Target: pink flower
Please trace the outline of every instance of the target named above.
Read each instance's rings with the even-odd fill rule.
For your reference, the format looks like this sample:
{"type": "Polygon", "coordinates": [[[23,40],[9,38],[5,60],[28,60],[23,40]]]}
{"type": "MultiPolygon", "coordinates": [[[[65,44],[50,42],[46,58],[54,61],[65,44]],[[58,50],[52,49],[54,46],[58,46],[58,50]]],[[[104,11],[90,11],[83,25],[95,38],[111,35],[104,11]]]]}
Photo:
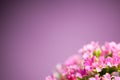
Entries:
{"type": "Polygon", "coordinates": [[[106,43],[101,47],[95,42],[91,42],[91,43],[85,46],[81,49],[80,48],[79,52],[82,53],[82,57],[81,55],[76,55],[72,56],[66,60],[64,64],[61,64],[57,65],[57,67],[55,73],[54,73],[50,76],[46,77],[46,80],[75,80],[79,78],[83,80],[85,79],[83,78],[90,77],[89,80],[109,80],[113,79],[116,80],[120,80],[119,73],[120,69],[119,64],[120,66],[120,44],[116,44],[115,42],[106,43]]]}
{"type": "Polygon", "coordinates": [[[120,80],[120,77],[114,77],[114,80],[120,80]]]}
{"type": "Polygon", "coordinates": [[[94,75],[96,76],[94,77],[89,78],[89,80],[100,80],[100,77],[98,75],[94,75]]]}
{"type": "Polygon", "coordinates": [[[120,58],[116,56],[112,56],[114,57],[107,57],[105,60],[105,64],[110,67],[115,66],[117,67],[119,63],[120,65],[120,58]]]}
{"type": "Polygon", "coordinates": [[[79,78],[83,78],[83,76],[81,75],[82,74],[77,72],[76,75],[76,79],[78,77],[79,78]]]}
{"type": "Polygon", "coordinates": [[[105,60],[105,64],[110,67],[114,66],[113,65],[113,58],[109,57],[108,56],[105,60]]]}
{"type": "Polygon", "coordinates": [[[45,80],[56,80],[54,76],[47,76],[45,80]]]}
{"type": "Polygon", "coordinates": [[[78,69],[76,72],[76,77],[82,78],[87,75],[87,73],[85,69],[78,69]]]}
{"type": "Polygon", "coordinates": [[[65,65],[68,65],[66,66],[71,65],[77,64],[75,65],[80,64],[81,64],[81,59],[79,55],[74,55],[72,56],[65,61],[65,65]]]}
{"type": "Polygon", "coordinates": [[[113,72],[112,75],[115,76],[119,76],[119,72],[113,72]]]}
{"type": "Polygon", "coordinates": [[[102,78],[105,80],[111,80],[111,77],[109,73],[106,73],[105,76],[104,74],[102,78]]]}
{"type": "Polygon", "coordinates": [[[92,65],[93,65],[95,58],[96,57],[91,57],[93,58],[88,58],[84,60],[84,66],[87,71],[92,71],[93,67],[92,65]]]}
{"type": "Polygon", "coordinates": [[[83,54],[83,58],[85,59],[93,56],[93,52],[97,49],[99,49],[99,47],[98,42],[91,42],[91,43],[86,45],[81,49],[78,51],[83,54]]]}
{"type": "Polygon", "coordinates": [[[92,77],[90,78],[88,79],[90,80],[96,80],[96,78],[92,77]]]}
{"type": "Polygon", "coordinates": [[[113,54],[113,53],[117,53],[118,54],[120,51],[120,44],[116,44],[115,42],[109,42],[111,43],[107,42],[106,42],[104,46],[102,46],[102,55],[106,55],[110,54],[115,55],[117,54],[113,54]]]}
{"type": "Polygon", "coordinates": [[[120,57],[117,56],[113,56],[113,66],[116,66],[117,68],[118,64],[120,64],[120,57]]]}
{"type": "Polygon", "coordinates": [[[97,72],[99,72],[104,68],[106,67],[105,62],[105,58],[102,56],[101,55],[98,59],[97,57],[97,61],[94,62],[92,66],[95,68],[97,72]]]}

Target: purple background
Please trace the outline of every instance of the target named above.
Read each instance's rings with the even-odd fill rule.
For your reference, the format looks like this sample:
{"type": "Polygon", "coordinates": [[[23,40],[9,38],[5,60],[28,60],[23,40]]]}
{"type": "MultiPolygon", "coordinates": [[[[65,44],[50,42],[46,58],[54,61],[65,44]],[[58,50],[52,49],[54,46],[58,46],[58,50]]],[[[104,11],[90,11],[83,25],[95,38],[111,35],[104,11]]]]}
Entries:
{"type": "Polygon", "coordinates": [[[0,41],[1,39],[1,49],[0,60],[2,64],[0,64],[1,68],[0,67],[1,71],[0,80],[44,80],[45,76],[51,74],[54,69],[54,68],[57,63],[61,63],[73,54],[78,52],[78,49],[82,47],[84,45],[92,41],[98,41],[102,44],[106,41],[111,41],[120,42],[120,1],[111,0],[107,1],[106,0],[92,1],[85,1],[80,1],[44,1],[34,2],[36,1],[30,2],[2,2],[0,6],[1,6],[1,27],[0,31],[2,35],[1,36],[0,41]]]}

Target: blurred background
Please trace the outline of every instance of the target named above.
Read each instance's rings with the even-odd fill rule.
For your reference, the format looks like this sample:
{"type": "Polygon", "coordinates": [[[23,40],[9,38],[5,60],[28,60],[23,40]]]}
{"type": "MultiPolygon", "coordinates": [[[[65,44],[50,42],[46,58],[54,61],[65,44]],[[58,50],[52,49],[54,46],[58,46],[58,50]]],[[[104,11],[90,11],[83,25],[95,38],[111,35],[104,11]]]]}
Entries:
{"type": "Polygon", "coordinates": [[[1,62],[0,66],[1,71],[0,80],[45,80],[45,77],[52,73],[57,63],[62,63],[70,56],[74,54],[78,54],[78,50],[84,45],[89,43],[92,41],[97,41],[101,44],[102,44],[107,41],[111,41],[120,42],[120,1],[118,0],[112,0],[86,1],[80,0],[82,1],[28,1],[30,2],[24,1],[15,1],[1,2],[0,5],[0,31],[1,35],[0,39],[1,44],[0,61],[1,62]]]}

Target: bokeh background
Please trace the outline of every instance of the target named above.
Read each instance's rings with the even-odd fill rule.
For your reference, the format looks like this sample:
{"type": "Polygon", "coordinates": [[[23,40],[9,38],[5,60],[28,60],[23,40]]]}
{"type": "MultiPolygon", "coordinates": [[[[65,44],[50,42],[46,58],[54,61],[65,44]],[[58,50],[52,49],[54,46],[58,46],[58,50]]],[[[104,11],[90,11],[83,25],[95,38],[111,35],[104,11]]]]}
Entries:
{"type": "Polygon", "coordinates": [[[47,75],[51,74],[54,69],[56,64],[58,63],[62,63],[70,56],[74,54],[78,54],[78,49],[82,47],[84,45],[91,42],[92,41],[99,41],[100,45],[107,41],[111,41],[120,42],[120,1],[118,0],[101,0],[91,1],[93,0],[86,1],[80,0],[82,1],[52,1],[48,0],[50,1],[15,1],[1,2],[0,5],[0,24],[1,22],[0,31],[1,35],[0,39],[1,44],[0,61],[1,62],[0,66],[1,71],[0,80],[44,80],[47,75]]]}

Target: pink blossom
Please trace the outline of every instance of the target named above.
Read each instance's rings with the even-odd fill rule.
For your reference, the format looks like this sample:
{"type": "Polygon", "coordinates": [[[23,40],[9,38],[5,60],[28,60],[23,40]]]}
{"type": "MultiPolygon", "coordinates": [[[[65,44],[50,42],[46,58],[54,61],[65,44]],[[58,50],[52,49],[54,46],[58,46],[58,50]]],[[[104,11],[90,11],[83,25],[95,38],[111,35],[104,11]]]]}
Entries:
{"type": "Polygon", "coordinates": [[[96,76],[94,77],[89,78],[89,80],[100,80],[100,77],[98,75],[94,75],[96,76]]]}
{"type": "Polygon", "coordinates": [[[56,80],[54,76],[48,76],[47,75],[46,80],[56,80]]]}
{"type": "Polygon", "coordinates": [[[77,64],[81,64],[81,59],[79,55],[74,55],[70,57],[65,61],[65,65],[72,65],[77,64]]]}
{"type": "Polygon", "coordinates": [[[120,80],[120,77],[116,77],[115,75],[114,79],[116,80],[120,80]]]}
{"type": "Polygon", "coordinates": [[[109,73],[106,73],[105,76],[104,74],[102,78],[105,80],[111,80],[111,77],[109,73]]]}
{"type": "Polygon", "coordinates": [[[97,42],[91,42],[91,43],[85,46],[81,49],[80,48],[79,52],[82,53],[82,57],[80,54],[71,56],[71,57],[66,60],[64,64],[61,64],[57,65],[55,73],[54,73],[50,76],[46,77],[46,80],[75,80],[79,78],[83,80],[85,77],[89,77],[89,79],[87,80],[109,80],[113,79],[116,80],[120,80],[119,74],[120,68],[119,70],[120,62],[120,43],[118,44],[114,42],[108,42],[104,44],[104,45],[100,47],[97,42]],[[110,70],[114,68],[116,70],[110,70]]]}
{"type": "Polygon", "coordinates": [[[92,71],[93,67],[92,65],[93,65],[95,58],[96,57],[91,57],[93,58],[88,58],[84,60],[84,66],[87,71],[92,71]]]}
{"type": "Polygon", "coordinates": [[[83,54],[83,58],[85,59],[93,56],[93,52],[97,49],[99,49],[99,47],[98,42],[91,42],[91,43],[86,45],[81,49],[78,51],[83,54]]]}

